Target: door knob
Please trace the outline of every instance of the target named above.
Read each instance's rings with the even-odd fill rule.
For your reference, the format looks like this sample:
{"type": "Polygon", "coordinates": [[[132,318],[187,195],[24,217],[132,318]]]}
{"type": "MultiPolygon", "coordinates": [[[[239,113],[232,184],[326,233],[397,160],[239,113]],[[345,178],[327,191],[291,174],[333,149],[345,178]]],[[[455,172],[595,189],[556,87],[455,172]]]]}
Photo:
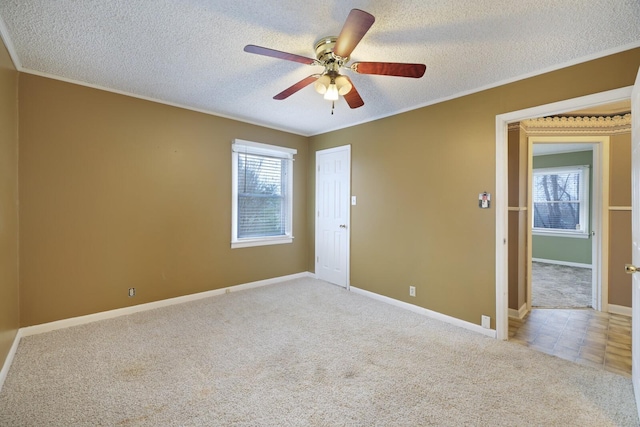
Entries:
{"type": "Polygon", "coordinates": [[[637,272],[639,268],[631,264],[626,264],[625,267],[625,272],[628,274],[632,274],[637,272]]]}

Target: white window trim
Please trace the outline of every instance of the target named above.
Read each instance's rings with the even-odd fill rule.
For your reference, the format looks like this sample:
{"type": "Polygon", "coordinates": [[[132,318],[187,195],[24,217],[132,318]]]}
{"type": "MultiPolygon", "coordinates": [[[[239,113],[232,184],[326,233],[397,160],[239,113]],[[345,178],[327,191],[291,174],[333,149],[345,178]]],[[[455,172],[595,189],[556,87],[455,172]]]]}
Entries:
{"type": "Polygon", "coordinates": [[[535,228],[535,221],[535,209],[532,209],[531,221],[532,221],[532,235],[544,236],[565,237],[586,239],[590,237],[589,222],[590,215],[589,208],[590,202],[589,191],[590,169],[590,165],[577,165],[575,166],[568,166],[545,168],[541,168],[533,169],[532,174],[532,179],[536,175],[544,175],[556,173],[567,173],[580,171],[582,184],[580,190],[580,203],[587,207],[580,210],[580,224],[584,224],[583,230],[570,230],[535,228]]]}
{"type": "Polygon", "coordinates": [[[539,229],[532,229],[532,234],[538,236],[561,237],[576,238],[583,239],[587,239],[591,236],[589,232],[576,231],[572,231],[546,230],[537,228],[539,229]]]}
{"type": "Polygon", "coordinates": [[[292,233],[293,213],[293,167],[290,168],[290,172],[287,177],[287,183],[288,189],[287,194],[288,220],[285,235],[281,236],[242,238],[237,238],[238,190],[238,181],[237,177],[238,171],[238,153],[244,153],[262,155],[286,159],[293,162],[293,156],[298,153],[296,149],[236,139],[232,142],[232,208],[231,249],[239,248],[270,245],[292,243],[294,238],[292,233]]]}

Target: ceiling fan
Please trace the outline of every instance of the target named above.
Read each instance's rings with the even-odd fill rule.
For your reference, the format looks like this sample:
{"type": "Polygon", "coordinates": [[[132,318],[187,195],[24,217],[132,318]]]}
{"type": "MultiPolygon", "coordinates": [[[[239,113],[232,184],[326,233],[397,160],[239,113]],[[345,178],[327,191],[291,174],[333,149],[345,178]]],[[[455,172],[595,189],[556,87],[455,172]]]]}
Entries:
{"type": "Polygon", "coordinates": [[[333,102],[339,99],[339,95],[343,96],[350,108],[354,109],[363,106],[364,102],[355,88],[349,77],[339,73],[342,68],[349,69],[357,73],[419,78],[424,75],[426,68],[425,64],[380,62],[357,62],[347,65],[352,52],[373,24],[375,20],[374,16],[364,11],[352,8],[341,31],[337,37],[333,36],[324,37],[315,43],[316,60],[302,56],[254,45],[248,45],[244,47],[244,51],[252,53],[297,62],[308,65],[324,67],[324,72],[306,77],[273,97],[277,100],[283,100],[314,82],[317,93],[324,94],[324,98],[333,102]]]}

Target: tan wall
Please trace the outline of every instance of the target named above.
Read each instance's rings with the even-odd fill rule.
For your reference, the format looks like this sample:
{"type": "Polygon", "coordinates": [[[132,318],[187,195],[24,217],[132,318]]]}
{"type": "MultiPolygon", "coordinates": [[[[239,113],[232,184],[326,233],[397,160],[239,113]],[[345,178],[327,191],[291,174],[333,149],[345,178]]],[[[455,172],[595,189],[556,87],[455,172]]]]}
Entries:
{"type": "MultiPolygon", "coordinates": [[[[495,192],[495,115],[626,86],[633,84],[640,62],[639,48],[388,118],[311,138],[311,151],[348,144],[352,144],[352,194],[358,196],[358,205],[351,210],[351,285],[414,304],[478,324],[483,313],[495,319],[495,209],[482,210],[477,207],[478,192],[495,192]],[[415,284],[417,292],[415,299],[408,296],[408,284],[415,284]]],[[[313,222],[315,170],[310,167],[308,184],[309,222],[313,222]]],[[[313,270],[313,238],[309,242],[309,269],[313,270]]],[[[311,154],[310,163],[316,158],[311,154]]]]}
{"type": "Polygon", "coordinates": [[[509,236],[508,255],[508,309],[519,310],[525,302],[526,296],[525,282],[526,262],[525,254],[526,250],[525,244],[526,240],[526,211],[509,211],[508,216],[508,232],[509,236]]]}
{"type": "Polygon", "coordinates": [[[527,173],[527,139],[524,132],[519,128],[509,129],[508,136],[508,204],[509,208],[508,219],[508,303],[509,309],[518,310],[526,303],[526,285],[527,221],[528,213],[525,209],[527,205],[527,191],[526,187],[527,173]]]}
{"type": "MultiPolygon", "coordinates": [[[[632,251],[631,236],[631,209],[622,211],[618,210],[610,210],[609,215],[609,303],[623,306],[631,307],[632,297],[631,276],[624,273],[624,265],[631,262],[632,251]]],[[[616,208],[630,208],[631,204],[631,133],[624,133],[610,137],[610,206],[616,208]]]]}
{"type": "Polygon", "coordinates": [[[631,133],[627,132],[620,134],[610,136],[610,167],[609,204],[613,207],[631,207],[631,133]]]}
{"type": "Polygon", "coordinates": [[[21,301],[21,324],[26,326],[264,279],[307,271],[306,202],[307,138],[221,118],[22,73],[19,86],[21,235],[20,247],[21,301]],[[297,148],[294,175],[294,244],[231,250],[231,142],[236,138],[297,148]],[[126,292],[131,287],[136,287],[137,297],[129,298],[126,292]]]}
{"type": "Polygon", "coordinates": [[[640,62],[640,50],[636,49],[363,125],[310,138],[311,152],[306,149],[307,138],[30,75],[20,77],[20,186],[21,198],[20,293],[22,326],[29,325],[314,269],[313,221],[315,185],[315,150],[352,143],[352,193],[358,196],[358,205],[352,208],[351,285],[403,300],[478,324],[482,313],[495,317],[495,211],[477,209],[477,193],[495,190],[495,115],[632,84],[640,62]],[[294,244],[230,250],[230,144],[233,137],[298,148],[295,169],[294,244]],[[130,300],[125,293],[129,287],[137,287],[138,296],[130,300]],[[408,284],[417,286],[417,298],[408,298],[408,284]]]}
{"type": "Polygon", "coordinates": [[[519,160],[520,156],[519,133],[519,129],[510,129],[508,132],[508,205],[510,209],[508,215],[508,308],[517,310],[519,308],[518,303],[518,288],[519,270],[518,257],[520,250],[520,231],[519,229],[521,213],[512,209],[519,207],[519,160]]]}
{"type": "Polygon", "coordinates": [[[520,141],[520,135],[521,131],[519,127],[509,128],[507,141],[508,147],[508,207],[520,207],[520,177],[521,173],[520,166],[520,158],[522,153],[520,141]]]}
{"type": "Polygon", "coordinates": [[[19,307],[18,259],[18,187],[18,74],[3,43],[0,41],[0,368],[2,367],[18,330],[20,318],[19,307]]]}

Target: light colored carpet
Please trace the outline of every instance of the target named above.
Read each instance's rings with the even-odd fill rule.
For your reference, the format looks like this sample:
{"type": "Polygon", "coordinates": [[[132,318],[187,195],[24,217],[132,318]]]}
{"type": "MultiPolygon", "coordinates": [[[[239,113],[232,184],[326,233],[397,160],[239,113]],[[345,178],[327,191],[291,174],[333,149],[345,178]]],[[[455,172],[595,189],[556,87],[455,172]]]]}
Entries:
{"type": "Polygon", "coordinates": [[[397,308],[313,279],[302,279],[28,337],[22,341],[0,397],[0,425],[5,426],[481,426],[631,426],[639,424],[630,379],[546,355],[520,345],[499,341],[397,308]]]}
{"type": "Polygon", "coordinates": [[[587,268],[572,267],[568,266],[536,262],[532,262],[532,304],[534,307],[549,308],[584,308],[592,306],[592,270],[587,268]]]}

